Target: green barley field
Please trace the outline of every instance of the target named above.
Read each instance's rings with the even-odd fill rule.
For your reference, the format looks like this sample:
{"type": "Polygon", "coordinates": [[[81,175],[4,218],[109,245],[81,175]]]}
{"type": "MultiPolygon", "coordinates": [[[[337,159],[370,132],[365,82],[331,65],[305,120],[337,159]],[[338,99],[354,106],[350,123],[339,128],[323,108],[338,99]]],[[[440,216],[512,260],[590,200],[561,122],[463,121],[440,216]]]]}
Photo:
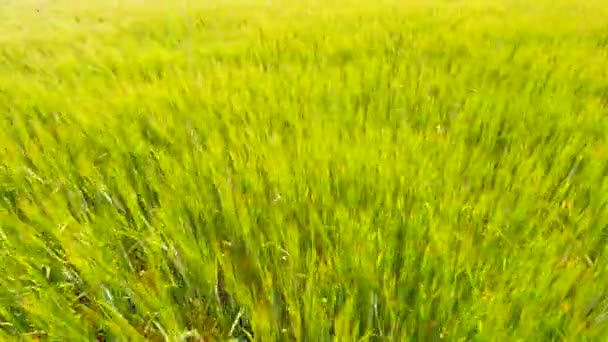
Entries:
{"type": "Polygon", "coordinates": [[[228,341],[605,341],[608,331],[608,1],[556,1],[242,0],[220,1],[102,0],[0,0],[0,341],[228,341]]]}

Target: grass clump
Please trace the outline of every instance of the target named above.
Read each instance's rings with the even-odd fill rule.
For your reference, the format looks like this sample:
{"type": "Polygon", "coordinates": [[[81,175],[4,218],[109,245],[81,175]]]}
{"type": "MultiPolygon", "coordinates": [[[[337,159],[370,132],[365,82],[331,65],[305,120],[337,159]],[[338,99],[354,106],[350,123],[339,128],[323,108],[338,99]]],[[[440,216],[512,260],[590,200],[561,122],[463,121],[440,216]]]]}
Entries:
{"type": "Polygon", "coordinates": [[[237,337],[261,340],[596,340],[607,334],[608,270],[606,261],[608,124],[608,26],[603,2],[545,1],[535,4],[512,0],[505,2],[434,2],[425,4],[384,1],[356,4],[347,1],[290,3],[228,2],[213,7],[185,1],[174,5],[161,2],[106,4],[100,1],[74,5],[67,2],[11,2],[0,5],[0,268],[0,332],[2,339],[125,340],[209,341],[237,337]]]}

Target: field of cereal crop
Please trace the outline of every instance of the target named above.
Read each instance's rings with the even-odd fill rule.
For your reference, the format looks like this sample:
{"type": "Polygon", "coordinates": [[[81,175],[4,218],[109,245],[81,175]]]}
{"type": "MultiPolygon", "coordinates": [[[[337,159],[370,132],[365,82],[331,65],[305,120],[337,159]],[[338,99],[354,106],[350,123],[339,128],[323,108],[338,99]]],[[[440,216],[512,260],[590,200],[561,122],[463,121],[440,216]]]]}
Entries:
{"type": "Polygon", "coordinates": [[[1,0],[0,6],[0,339],[83,341],[221,341],[229,339],[268,341],[503,341],[600,340],[608,331],[608,1],[413,1],[379,0],[276,1],[232,0],[208,4],[202,1],[1,0]]]}

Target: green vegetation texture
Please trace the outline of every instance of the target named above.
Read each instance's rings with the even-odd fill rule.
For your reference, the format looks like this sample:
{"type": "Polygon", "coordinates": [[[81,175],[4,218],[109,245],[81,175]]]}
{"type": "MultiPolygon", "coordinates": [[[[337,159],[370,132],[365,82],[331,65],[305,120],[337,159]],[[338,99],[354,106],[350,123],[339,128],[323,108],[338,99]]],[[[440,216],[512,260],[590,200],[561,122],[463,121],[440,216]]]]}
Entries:
{"type": "Polygon", "coordinates": [[[248,337],[260,341],[500,341],[603,340],[608,328],[608,1],[370,1],[223,1],[212,4],[201,1],[4,1],[0,3],[0,340],[115,341],[209,341],[248,337]]]}

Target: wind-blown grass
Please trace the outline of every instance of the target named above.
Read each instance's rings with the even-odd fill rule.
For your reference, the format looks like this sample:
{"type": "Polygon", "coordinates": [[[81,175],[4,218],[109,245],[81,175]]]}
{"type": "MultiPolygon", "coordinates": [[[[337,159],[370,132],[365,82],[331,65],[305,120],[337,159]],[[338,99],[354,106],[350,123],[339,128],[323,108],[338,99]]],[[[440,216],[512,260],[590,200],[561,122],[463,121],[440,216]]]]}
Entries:
{"type": "Polygon", "coordinates": [[[250,335],[257,340],[497,340],[597,340],[608,333],[607,259],[608,195],[608,8],[603,1],[542,1],[538,4],[512,0],[504,2],[436,2],[424,4],[393,1],[297,3],[228,2],[208,7],[192,2],[124,2],[119,5],[102,2],[10,2],[0,5],[0,277],[0,333],[7,341],[22,336],[63,340],[213,340],[250,335]]]}

